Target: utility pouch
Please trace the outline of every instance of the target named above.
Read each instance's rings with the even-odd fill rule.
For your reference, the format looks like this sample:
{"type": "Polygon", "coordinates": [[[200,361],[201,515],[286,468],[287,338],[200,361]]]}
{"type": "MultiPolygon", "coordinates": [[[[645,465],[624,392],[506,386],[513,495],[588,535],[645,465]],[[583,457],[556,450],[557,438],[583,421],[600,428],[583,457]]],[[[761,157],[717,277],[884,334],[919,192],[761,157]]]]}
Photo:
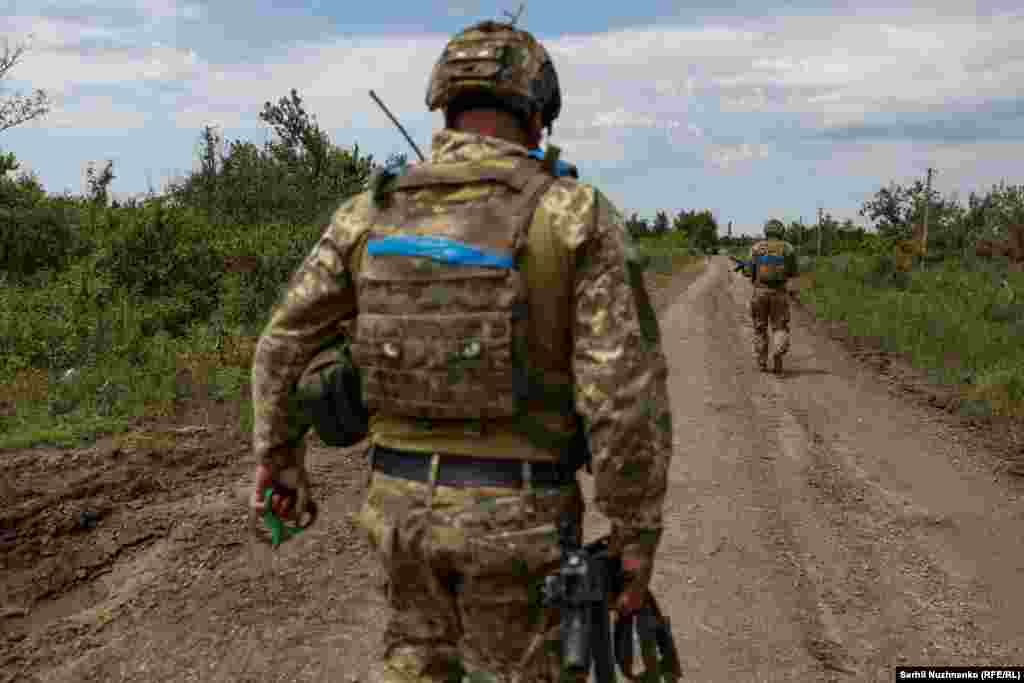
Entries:
{"type": "Polygon", "coordinates": [[[343,341],[320,352],[307,367],[297,384],[296,393],[300,408],[306,415],[322,440],[330,447],[350,447],[364,439],[368,431],[368,412],[362,398],[360,375],[352,362],[347,343],[343,341]]]}

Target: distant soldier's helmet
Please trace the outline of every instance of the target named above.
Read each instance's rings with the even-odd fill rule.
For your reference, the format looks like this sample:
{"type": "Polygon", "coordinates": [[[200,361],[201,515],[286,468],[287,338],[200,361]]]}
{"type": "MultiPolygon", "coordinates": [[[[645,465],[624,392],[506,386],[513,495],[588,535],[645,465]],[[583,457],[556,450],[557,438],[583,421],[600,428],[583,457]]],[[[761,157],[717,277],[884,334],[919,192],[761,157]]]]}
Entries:
{"type": "Polygon", "coordinates": [[[766,238],[775,239],[782,239],[784,232],[783,228],[777,223],[770,223],[764,227],[764,233],[766,238]]]}
{"type": "Polygon", "coordinates": [[[449,127],[455,115],[472,108],[493,107],[510,111],[526,123],[539,111],[544,126],[550,130],[561,109],[561,95],[557,75],[548,52],[531,34],[506,23],[486,21],[467,28],[452,38],[433,68],[426,95],[428,110],[444,109],[449,127]]]}

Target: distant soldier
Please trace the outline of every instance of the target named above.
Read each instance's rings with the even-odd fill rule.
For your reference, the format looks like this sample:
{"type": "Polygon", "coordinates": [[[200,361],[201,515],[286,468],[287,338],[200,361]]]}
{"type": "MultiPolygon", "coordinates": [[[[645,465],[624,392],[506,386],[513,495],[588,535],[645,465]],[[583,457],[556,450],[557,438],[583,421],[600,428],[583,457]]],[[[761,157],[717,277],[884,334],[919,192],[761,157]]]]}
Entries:
{"type": "Polygon", "coordinates": [[[786,284],[789,278],[796,276],[798,271],[796,253],[791,244],[782,240],[783,228],[773,220],[765,226],[765,240],[756,242],[751,248],[749,261],[750,265],[744,272],[754,283],[754,291],[751,301],[751,314],[755,335],[754,347],[759,367],[762,371],[767,371],[770,342],[769,335],[769,324],[772,330],[773,352],[773,372],[780,373],[782,369],[782,360],[790,345],[789,333],[790,313],[786,284]]]}

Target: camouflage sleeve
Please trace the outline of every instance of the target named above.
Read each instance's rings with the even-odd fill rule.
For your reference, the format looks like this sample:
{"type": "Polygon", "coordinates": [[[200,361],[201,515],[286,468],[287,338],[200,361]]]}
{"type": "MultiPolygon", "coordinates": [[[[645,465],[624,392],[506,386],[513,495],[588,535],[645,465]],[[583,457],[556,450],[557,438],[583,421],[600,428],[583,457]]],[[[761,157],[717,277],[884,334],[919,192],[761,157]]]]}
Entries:
{"type": "Polygon", "coordinates": [[[577,409],[583,418],[593,458],[592,467],[595,483],[595,504],[612,523],[614,541],[620,545],[639,543],[655,548],[660,537],[668,468],[672,451],[672,423],[667,388],[667,365],[661,349],[658,322],[643,283],[641,259],[630,241],[621,216],[605,197],[595,191],[593,226],[589,238],[578,247],[575,283],[573,366],[577,409]]]}
{"type": "Polygon", "coordinates": [[[254,415],[253,448],[258,462],[283,467],[290,465],[300,453],[309,421],[295,415],[291,399],[293,388],[307,365],[321,348],[339,335],[342,321],[355,315],[356,297],[349,266],[352,249],[368,222],[369,196],[364,193],[343,204],[333,215],[331,223],[311,252],[295,272],[274,309],[256,347],[252,370],[252,394],[254,415]]]}

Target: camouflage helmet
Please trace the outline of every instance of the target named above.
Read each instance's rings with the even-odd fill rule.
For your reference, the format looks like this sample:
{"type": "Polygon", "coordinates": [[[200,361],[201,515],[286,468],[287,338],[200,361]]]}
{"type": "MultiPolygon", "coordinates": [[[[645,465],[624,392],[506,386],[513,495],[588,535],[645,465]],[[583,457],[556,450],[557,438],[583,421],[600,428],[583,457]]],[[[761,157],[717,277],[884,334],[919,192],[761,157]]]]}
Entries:
{"type": "Polygon", "coordinates": [[[442,108],[449,116],[456,110],[462,110],[488,102],[497,104],[527,121],[536,113],[541,113],[542,123],[549,131],[561,108],[561,95],[557,75],[548,52],[531,34],[508,23],[484,21],[462,31],[451,39],[433,69],[427,89],[426,104],[430,111],[442,108]]]}
{"type": "Polygon", "coordinates": [[[784,225],[780,221],[772,220],[766,223],[764,227],[764,234],[766,238],[773,239],[782,239],[784,235],[785,229],[784,225]]]}

